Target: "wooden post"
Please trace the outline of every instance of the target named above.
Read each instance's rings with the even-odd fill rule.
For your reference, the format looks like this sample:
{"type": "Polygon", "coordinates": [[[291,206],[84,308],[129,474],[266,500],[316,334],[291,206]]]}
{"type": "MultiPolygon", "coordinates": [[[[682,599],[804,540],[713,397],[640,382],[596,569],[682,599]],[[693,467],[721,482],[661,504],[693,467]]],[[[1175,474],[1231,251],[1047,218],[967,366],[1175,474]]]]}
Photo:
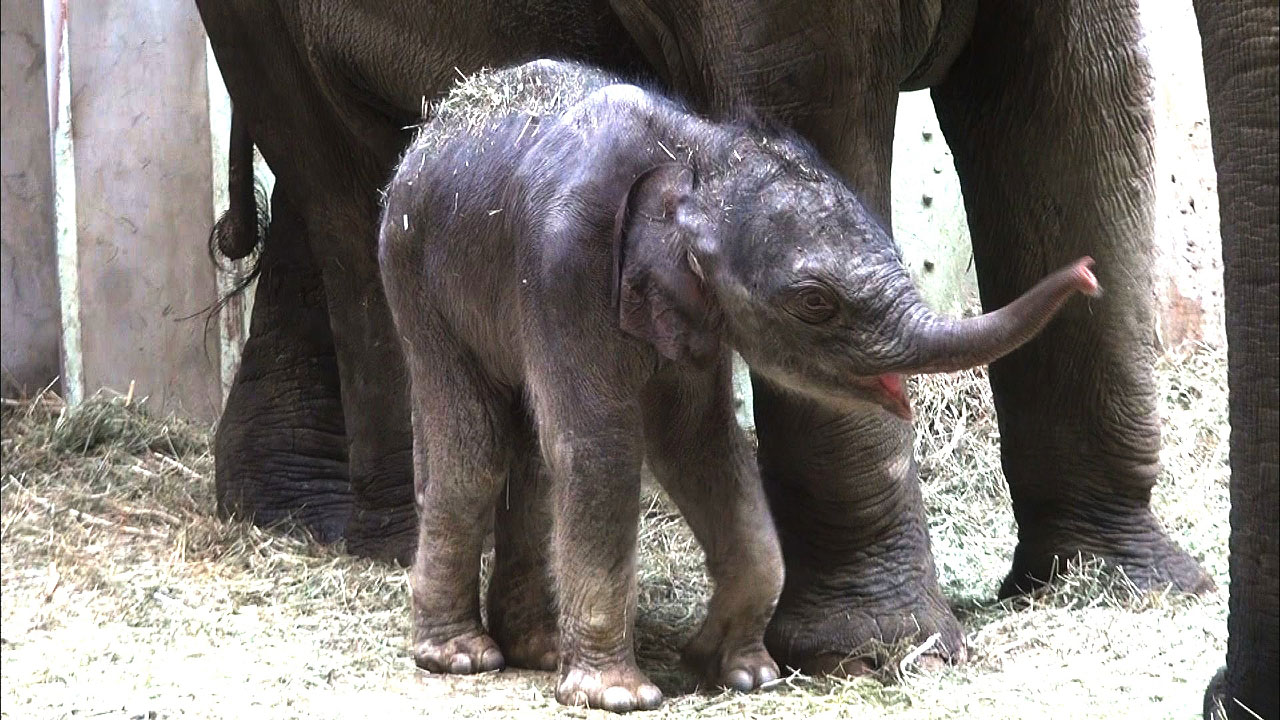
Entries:
{"type": "Polygon", "coordinates": [[[68,356],[67,363],[80,362],[82,390],[86,395],[103,386],[123,390],[136,381],[135,394],[149,396],[151,409],[206,420],[215,418],[222,404],[219,383],[220,348],[217,317],[207,324],[201,312],[217,299],[215,271],[207,256],[205,241],[213,221],[209,118],[204,33],[193,3],[118,0],[70,4],[67,17],[74,207],[75,251],[64,254],[63,283],[74,284],[75,307],[63,307],[79,324],[79,358],[68,356]]]}

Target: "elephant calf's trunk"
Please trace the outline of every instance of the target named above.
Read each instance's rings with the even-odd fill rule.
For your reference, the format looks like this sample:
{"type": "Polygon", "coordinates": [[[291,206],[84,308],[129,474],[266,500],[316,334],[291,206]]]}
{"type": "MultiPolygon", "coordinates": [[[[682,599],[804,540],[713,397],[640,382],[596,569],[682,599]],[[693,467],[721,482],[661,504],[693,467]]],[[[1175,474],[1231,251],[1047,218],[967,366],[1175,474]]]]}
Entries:
{"type": "Polygon", "coordinates": [[[1091,269],[1094,260],[1085,257],[1045,278],[1004,308],[974,318],[955,320],[932,318],[926,322],[918,337],[919,365],[904,371],[911,373],[930,373],[953,372],[991,363],[1016,349],[1031,339],[1044,328],[1068,299],[1077,291],[1092,297],[1099,297],[1102,291],[1091,269]]]}

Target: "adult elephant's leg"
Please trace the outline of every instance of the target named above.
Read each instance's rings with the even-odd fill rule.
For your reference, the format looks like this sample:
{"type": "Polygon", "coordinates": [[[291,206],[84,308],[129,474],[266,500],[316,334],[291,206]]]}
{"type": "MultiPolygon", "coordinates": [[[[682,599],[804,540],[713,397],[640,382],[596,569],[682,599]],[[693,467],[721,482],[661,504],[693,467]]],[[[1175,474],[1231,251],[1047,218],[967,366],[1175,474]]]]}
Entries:
{"type": "MultiPolygon", "coordinates": [[[[761,470],[781,541],[785,567],[784,589],[766,635],[766,646],[779,662],[809,672],[860,672],[883,661],[873,643],[921,640],[937,633],[941,638],[928,655],[957,661],[966,657],[962,630],[940,594],[912,452],[913,434],[910,425],[877,409],[844,415],[804,399],[752,376],[761,470]]],[[[857,99],[839,113],[820,113],[792,120],[835,163],[871,210],[886,221],[890,217],[889,170],[897,93],[896,81],[877,77],[863,66],[868,75],[840,95],[857,99]]]]}
{"type": "Polygon", "coordinates": [[[1015,2],[992,0],[981,5],[970,44],[932,95],[964,189],[983,306],[1000,308],[1054,268],[1084,254],[1093,255],[1105,295],[1101,300],[1074,300],[1038,338],[990,367],[1001,435],[1003,467],[1011,492],[1020,534],[1012,569],[1000,589],[1001,597],[1029,590],[1079,553],[1118,563],[1140,587],[1172,585],[1187,591],[1207,591],[1213,584],[1196,562],[1167,537],[1149,506],[1159,469],[1160,432],[1153,370],[1155,346],[1151,260],[1153,249],[1153,123],[1150,105],[1150,70],[1139,46],[1140,31],[1136,3],[1015,2]]]}
{"type": "Polygon", "coordinates": [[[394,328],[378,270],[376,254],[377,212],[372,197],[377,194],[347,191],[310,206],[307,226],[316,228],[316,254],[323,276],[340,377],[348,450],[348,464],[353,503],[346,531],[347,549],[354,554],[406,563],[412,560],[416,524],[414,507],[411,422],[408,401],[409,383],[403,353],[394,328]]]}
{"type": "MultiPolygon", "coordinates": [[[[307,228],[313,257],[321,277],[340,382],[351,502],[345,533],[352,553],[408,560],[412,553],[414,533],[410,422],[404,364],[376,269],[377,195],[398,152],[396,147],[370,148],[388,135],[377,133],[373,139],[352,132],[317,77],[315,47],[306,47],[307,35],[299,15],[309,4],[282,9],[277,3],[201,2],[197,3],[230,92],[249,127],[250,135],[278,176],[291,190],[307,228]]],[[[299,322],[305,315],[284,313],[274,320],[281,329],[299,322]]],[[[296,403],[297,413],[307,413],[306,406],[296,403]]],[[[354,27],[351,23],[339,23],[345,30],[354,27]]]]}
{"type": "Polygon", "coordinates": [[[755,414],[759,436],[759,457],[783,551],[785,568],[784,589],[766,635],[766,646],[780,663],[812,673],[858,674],[880,665],[885,659],[874,646],[874,640],[888,644],[940,634],[939,641],[930,654],[958,661],[967,656],[962,631],[943,598],[937,580],[912,450],[912,429],[908,423],[874,414],[838,415],[823,407],[798,400],[753,377],[755,414]]]}
{"type": "Polygon", "coordinates": [[[1277,125],[1280,106],[1280,44],[1277,39],[1280,14],[1273,0],[1238,2],[1197,2],[1221,209],[1229,367],[1232,477],[1231,483],[1230,602],[1227,666],[1207,698],[1207,711],[1220,700],[1229,717],[1280,717],[1280,693],[1275,682],[1280,673],[1280,516],[1280,390],[1277,375],[1280,330],[1276,304],[1280,301],[1280,206],[1280,143],[1277,125]]]}
{"type": "Polygon", "coordinates": [[[346,444],[338,374],[323,285],[309,248],[306,228],[294,204],[278,183],[272,197],[272,216],[260,265],[249,336],[215,436],[217,508],[224,515],[247,518],[263,526],[291,518],[307,527],[324,542],[341,538],[350,512],[351,498],[347,472],[346,444]]]}

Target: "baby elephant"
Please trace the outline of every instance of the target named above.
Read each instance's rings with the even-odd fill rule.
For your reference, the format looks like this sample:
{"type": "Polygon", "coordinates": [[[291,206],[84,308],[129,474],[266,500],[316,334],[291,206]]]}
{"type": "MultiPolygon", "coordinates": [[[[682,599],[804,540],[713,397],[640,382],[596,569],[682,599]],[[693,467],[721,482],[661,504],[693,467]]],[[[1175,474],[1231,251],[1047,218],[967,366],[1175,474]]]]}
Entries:
{"type": "Polygon", "coordinates": [[[778,131],[708,122],[663,96],[571,63],[540,61],[470,79],[445,99],[401,162],[386,195],[379,254],[385,287],[411,373],[419,536],[412,578],[415,659],[434,672],[471,673],[512,665],[559,670],[558,701],[620,711],[655,708],[662,694],[635,665],[633,644],[636,603],[635,553],[642,459],[678,505],[704,549],[715,588],[706,621],[686,653],[713,683],[748,691],[779,675],[761,641],[784,577],[780,551],[749,442],[734,420],[730,351],[737,350],[756,373],[790,390],[842,408],[870,402],[908,419],[901,374],[952,371],[992,362],[1033,337],[1073,293],[1099,291],[1087,257],[1049,277],[1008,307],[958,322],[938,317],[921,302],[888,234],[804,142],[778,131]],[[478,605],[478,578],[487,517],[497,504],[496,557],[485,632],[478,605]]]}

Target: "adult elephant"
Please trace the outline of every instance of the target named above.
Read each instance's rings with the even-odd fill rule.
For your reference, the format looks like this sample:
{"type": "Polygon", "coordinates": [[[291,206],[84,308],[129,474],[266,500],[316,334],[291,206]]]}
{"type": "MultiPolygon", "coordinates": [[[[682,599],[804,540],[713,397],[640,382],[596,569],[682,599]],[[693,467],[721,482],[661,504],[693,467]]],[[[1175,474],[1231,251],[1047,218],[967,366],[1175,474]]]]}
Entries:
{"type": "Polygon", "coordinates": [[[1210,718],[1219,702],[1229,718],[1280,718],[1280,571],[1280,6],[1273,0],[1196,0],[1195,8],[1201,31],[1213,148],[1217,168],[1221,218],[1228,351],[1231,483],[1230,589],[1227,662],[1206,693],[1205,716],[1210,718]]]}
{"type": "MultiPolygon", "coordinates": [[[[1148,505],[1159,468],[1152,283],[1153,131],[1149,78],[1135,2],[920,0],[863,2],[588,0],[526,3],[196,0],[235,106],[241,149],[252,138],[277,176],[275,220],[264,257],[250,338],[216,438],[220,508],[267,523],[292,512],[326,538],[344,537],[354,553],[404,558],[414,527],[405,372],[377,273],[374,239],[379,193],[426,100],[435,97],[460,73],[549,55],[582,59],[616,71],[651,71],[706,112],[723,115],[743,106],[777,117],[806,135],[881,217],[888,217],[892,134],[899,91],[930,87],[964,190],[983,305],[1002,307],[1052,269],[1084,254],[1093,255],[1107,296],[1101,302],[1072,304],[1037,340],[990,368],[1019,540],[1001,595],[1023,591],[1050,577],[1057,561],[1081,553],[1121,564],[1137,584],[1202,591],[1212,584],[1201,568],[1166,536],[1148,505]]],[[[911,427],[881,413],[836,414],[753,378],[762,468],[783,543],[787,581],[767,638],[776,659],[808,671],[831,671],[875,641],[941,635],[934,652],[951,660],[964,657],[963,634],[939,592],[911,450],[911,427]]],[[[524,589],[541,578],[510,567],[524,589]]],[[[223,246],[240,253],[250,244],[230,237],[223,246]]],[[[234,195],[244,219],[249,194],[234,195]]]]}

